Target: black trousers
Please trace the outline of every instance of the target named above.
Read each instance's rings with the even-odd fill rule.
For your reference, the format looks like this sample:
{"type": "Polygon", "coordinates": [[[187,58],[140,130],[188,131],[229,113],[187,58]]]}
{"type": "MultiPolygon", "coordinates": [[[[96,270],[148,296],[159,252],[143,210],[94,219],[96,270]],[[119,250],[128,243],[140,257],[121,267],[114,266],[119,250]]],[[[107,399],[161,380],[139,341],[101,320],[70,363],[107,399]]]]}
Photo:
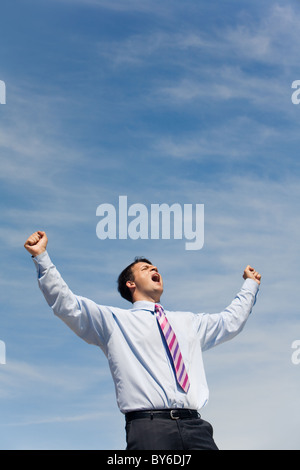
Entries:
{"type": "Polygon", "coordinates": [[[154,415],[146,417],[138,418],[126,421],[126,436],[127,446],[126,450],[218,450],[213,438],[213,430],[212,425],[200,417],[174,419],[157,416],[154,415]]]}

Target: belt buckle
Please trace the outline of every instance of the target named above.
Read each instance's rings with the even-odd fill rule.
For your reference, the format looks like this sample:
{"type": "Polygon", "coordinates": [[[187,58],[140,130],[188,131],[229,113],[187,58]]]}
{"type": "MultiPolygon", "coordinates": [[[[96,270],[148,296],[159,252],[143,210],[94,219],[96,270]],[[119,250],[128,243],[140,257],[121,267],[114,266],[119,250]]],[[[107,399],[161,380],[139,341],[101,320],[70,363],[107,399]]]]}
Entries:
{"type": "Polygon", "coordinates": [[[171,410],[170,413],[171,419],[176,420],[180,419],[179,418],[179,416],[177,416],[177,417],[172,414],[178,410],[171,410]]]}

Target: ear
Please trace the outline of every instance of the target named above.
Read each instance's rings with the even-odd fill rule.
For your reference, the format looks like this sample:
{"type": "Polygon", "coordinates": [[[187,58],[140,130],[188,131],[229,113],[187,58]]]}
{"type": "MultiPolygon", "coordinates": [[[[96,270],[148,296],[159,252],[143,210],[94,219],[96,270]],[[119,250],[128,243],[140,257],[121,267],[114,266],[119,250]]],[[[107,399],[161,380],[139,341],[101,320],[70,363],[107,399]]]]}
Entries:
{"type": "Polygon", "coordinates": [[[135,282],[133,281],[128,280],[126,283],[126,286],[130,289],[134,288],[135,286],[136,288],[135,282]]]}

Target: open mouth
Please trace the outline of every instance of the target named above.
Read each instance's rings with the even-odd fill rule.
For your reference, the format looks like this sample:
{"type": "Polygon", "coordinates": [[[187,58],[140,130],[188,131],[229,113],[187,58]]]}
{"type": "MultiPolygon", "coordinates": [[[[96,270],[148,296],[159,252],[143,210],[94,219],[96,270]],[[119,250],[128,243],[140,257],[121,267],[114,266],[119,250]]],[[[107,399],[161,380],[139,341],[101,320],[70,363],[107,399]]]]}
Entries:
{"type": "Polygon", "coordinates": [[[160,277],[159,273],[156,272],[152,274],[151,278],[153,282],[155,282],[159,283],[160,281],[160,277]]]}

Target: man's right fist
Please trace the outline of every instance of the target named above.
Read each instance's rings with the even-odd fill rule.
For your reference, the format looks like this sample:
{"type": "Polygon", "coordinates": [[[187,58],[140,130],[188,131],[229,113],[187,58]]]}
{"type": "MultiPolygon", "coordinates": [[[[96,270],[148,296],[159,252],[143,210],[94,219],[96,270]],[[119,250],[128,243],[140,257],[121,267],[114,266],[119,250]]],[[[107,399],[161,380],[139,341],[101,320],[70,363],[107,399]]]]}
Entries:
{"type": "Polygon", "coordinates": [[[24,245],[24,246],[29,253],[34,257],[46,251],[48,240],[46,233],[41,231],[34,232],[26,241],[24,245]]]}

